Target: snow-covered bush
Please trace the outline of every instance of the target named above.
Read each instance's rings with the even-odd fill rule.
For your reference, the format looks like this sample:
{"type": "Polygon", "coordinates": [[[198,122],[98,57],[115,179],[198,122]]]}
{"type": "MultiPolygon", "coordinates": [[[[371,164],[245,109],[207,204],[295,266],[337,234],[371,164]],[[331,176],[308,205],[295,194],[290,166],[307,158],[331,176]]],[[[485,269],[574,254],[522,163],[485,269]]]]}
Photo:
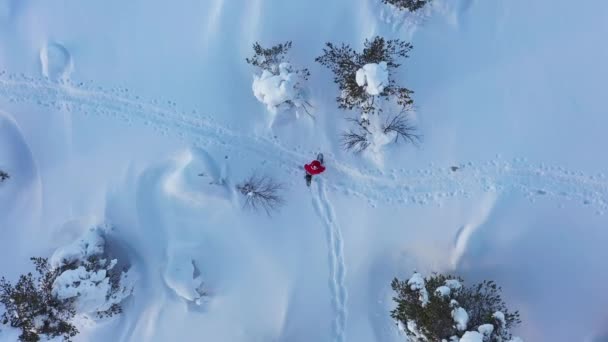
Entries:
{"type": "Polygon", "coordinates": [[[381,0],[386,4],[390,4],[402,10],[407,10],[411,12],[414,12],[422,8],[428,3],[432,0],[381,0]]]}
{"type": "Polygon", "coordinates": [[[412,341],[481,342],[497,342],[522,341],[511,336],[510,329],[520,322],[518,311],[510,312],[501,297],[501,289],[492,281],[484,281],[469,287],[464,286],[462,279],[448,275],[435,274],[424,279],[420,273],[414,273],[412,277],[405,281],[394,279],[391,285],[396,294],[394,300],[398,305],[390,314],[403,329],[412,341]]]}
{"type": "Polygon", "coordinates": [[[379,149],[383,146],[391,142],[398,142],[400,138],[405,141],[416,145],[421,137],[416,132],[416,127],[411,124],[406,114],[400,113],[385,121],[378,115],[370,115],[363,113],[359,119],[348,119],[355,124],[355,128],[348,131],[342,134],[342,144],[345,150],[352,150],[358,153],[363,151],[372,145],[375,153],[379,153],[379,149]]]}
{"type": "Polygon", "coordinates": [[[285,202],[279,193],[283,188],[282,184],[267,176],[259,176],[254,174],[241,183],[237,185],[237,189],[245,198],[244,206],[257,211],[258,210],[263,209],[269,216],[272,211],[276,210],[285,202]]]}
{"type": "Polygon", "coordinates": [[[359,118],[352,120],[358,126],[342,135],[342,140],[344,149],[360,152],[371,146],[377,149],[391,142],[398,142],[400,137],[409,142],[417,142],[419,137],[415,132],[415,128],[410,125],[406,114],[414,103],[411,97],[412,91],[397,84],[393,76],[399,66],[398,59],[408,57],[408,53],[412,48],[411,44],[397,39],[390,41],[378,36],[371,40],[365,40],[362,53],[353,50],[349,45],[344,44],[337,46],[332,43],[327,43],[322,56],[315,58],[318,63],[329,68],[334,74],[334,80],[338,85],[340,94],[337,98],[339,108],[351,110],[356,109],[361,112],[359,118]],[[387,120],[381,117],[384,111],[398,112],[387,120]]]}
{"type": "Polygon", "coordinates": [[[74,305],[77,313],[91,315],[95,315],[99,317],[109,317],[121,312],[120,303],[131,294],[132,287],[128,280],[129,274],[127,270],[117,268],[118,259],[112,259],[106,251],[106,244],[103,227],[97,227],[88,231],[79,239],[73,243],[57,250],[50,259],[50,266],[54,269],[61,269],[62,271],[53,282],[52,292],[59,300],[74,300],[74,305]]]}
{"type": "Polygon", "coordinates": [[[0,281],[0,302],[6,307],[1,317],[2,324],[9,324],[13,327],[21,330],[20,341],[29,342],[39,341],[43,337],[53,338],[60,337],[67,341],[78,333],[78,329],[70,322],[76,313],[74,306],[74,299],[60,299],[53,292],[53,284],[63,270],[51,268],[46,258],[31,258],[39,275],[35,277],[31,272],[20,276],[16,284],[12,284],[3,277],[0,281]]]}
{"type": "Polygon", "coordinates": [[[0,301],[6,309],[1,317],[3,324],[9,324],[13,327],[21,329],[22,333],[19,339],[23,341],[38,341],[43,337],[51,338],[60,337],[67,341],[79,332],[71,322],[75,315],[80,314],[88,315],[93,314],[100,318],[108,317],[121,312],[120,302],[131,294],[131,286],[127,285],[127,273],[116,267],[118,260],[109,258],[105,249],[104,230],[100,227],[88,231],[79,239],[73,243],[57,250],[50,259],[44,258],[31,258],[38,274],[37,278],[31,273],[21,275],[15,286],[4,278],[0,279],[0,301]]]}
{"type": "Polygon", "coordinates": [[[293,44],[290,42],[282,43],[270,48],[263,48],[257,41],[253,46],[254,52],[254,56],[250,58],[246,58],[247,63],[260,69],[258,74],[254,75],[253,79],[252,89],[257,99],[266,105],[268,110],[272,113],[276,113],[281,107],[292,108],[302,108],[309,114],[307,106],[311,106],[307,102],[304,88],[304,84],[310,75],[308,69],[296,69],[286,58],[286,54],[293,44]]]}
{"type": "Polygon", "coordinates": [[[5,181],[6,180],[10,178],[10,175],[4,171],[2,170],[0,170],[0,183],[5,181]]]}
{"type": "Polygon", "coordinates": [[[399,105],[410,106],[413,102],[410,96],[413,92],[407,88],[398,86],[392,75],[400,65],[396,60],[400,58],[406,58],[413,45],[398,39],[386,40],[382,37],[377,36],[372,40],[365,40],[362,54],[356,51],[346,44],[337,46],[332,43],[326,43],[326,48],[323,49],[323,55],[316,58],[317,62],[329,68],[334,74],[334,80],[341,92],[337,99],[340,108],[345,109],[361,108],[366,113],[370,113],[380,109],[375,101],[376,97],[386,100],[394,99],[399,105]]]}

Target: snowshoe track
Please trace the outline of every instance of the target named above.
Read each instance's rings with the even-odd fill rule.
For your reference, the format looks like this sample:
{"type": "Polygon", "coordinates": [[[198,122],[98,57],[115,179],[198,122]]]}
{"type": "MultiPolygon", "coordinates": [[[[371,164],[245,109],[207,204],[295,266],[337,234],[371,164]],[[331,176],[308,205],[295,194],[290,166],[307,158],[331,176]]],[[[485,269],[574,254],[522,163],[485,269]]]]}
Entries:
{"type": "Polygon", "coordinates": [[[329,282],[335,314],[334,320],[332,325],[333,333],[333,341],[340,342],[345,341],[345,332],[347,316],[347,310],[346,306],[347,298],[347,292],[345,282],[346,269],[343,250],[343,241],[341,231],[336,219],[333,208],[327,198],[324,181],[318,177],[314,182],[313,189],[313,205],[318,215],[325,225],[329,257],[329,262],[330,278],[329,282]]]}
{"type": "MultiPolygon", "coordinates": [[[[468,197],[481,192],[518,192],[532,201],[545,197],[552,197],[567,201],[574,201],[590,207],[598,214],[604,214],[608,207],[608,180],[605,174],[589,175],[557,166],[535,165],[522,158],[506,160],[499,157],[483,163],[466,163],[453,172],[448,165],[416,170],[401,169],[384,172],[370,169],[362,170],[353,168],[334,159],[326,160],[326,164],[331,171],[326,176],[328,189],[363,198],[374,205],[378,202],[403,205],[441,205],[447,199],[457,197],[468,197]]],[[[173,101],[146,101],[122,88],[107,89],[84,82],[77,83],[69,81],[51,82],[45,79],[9,74],[0,70],[0,98],[11,103],[32,103],[42,107],[76,114],[105,116],[115,120],[121,120],[130,126],[136,122],[149,126],[164,135],[173,136],[199,147],[219,146],[237,155],[254,155],[289,175],[297,175],[303,162],[313,153],[302,149],[289,149],[276,140],[255,136],[246,136],[215,123],[212,118],[193,111],[180,110],[173,101]]]]}

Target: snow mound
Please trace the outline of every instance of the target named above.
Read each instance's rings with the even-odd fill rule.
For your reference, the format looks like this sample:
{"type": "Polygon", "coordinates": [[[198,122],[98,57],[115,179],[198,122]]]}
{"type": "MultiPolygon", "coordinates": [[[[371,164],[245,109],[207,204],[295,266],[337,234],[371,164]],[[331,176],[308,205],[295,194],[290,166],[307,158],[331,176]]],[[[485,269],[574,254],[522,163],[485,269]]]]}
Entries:
{"type": "MultiPolygon", "coordinates": [[[[18,124],[10,114],[0,111],[0,169],[10,174],[10,179],[0,183],[0,204],[0,231],[3,235],[0,244],[1,249],[8,252],[12,246],[16,248],[17,235],[24,234],[24,237],[28,238],[25,228],[32,222],[36,222],[40,214],[42,203],[42,186],[40,181],[39,170],[30,147],[18,124]],[[13,226],[21,226],[21,230],[8,229],[13,226]]],[[[0,266],[5,265],[0,261],[0,266]]]]}
{"type": "Polygon", "coordinates": [[[77,313],[90,314],[104,312],[110,310],[114,306],[120,303],[131,294],[132,288],[128,272],[112,271],[118,263],[117,259],[108,260],[104,259],[105,247],[106,242],[103,236],[105,227],[101,226],[89,230],[80,238],[71,244],[55,251],[50,260],[51,267],[55,269],[62,268],[62,273],[54,280],[52,292],[60,299],[76,298],[75,303],[77,313]]]}
{"type": "Polygon", "coordinates": [[[218,204],[223,200],[229,200],[232,195],[231,189],[227,179],[228,168],[226,163],[221,165],[210,155],[206,151],[196,148],[192,148],[176,155],[172,168],[163,183],[163,188],[166,193],[182,201],[195,206],[203,206],[210,203],[218,204]]]}
{"type": "Polygon", "coordinates": [[[103,238],[99,229],[90,229],[80,238],[74,242],[66,246],[59,248],[54,252],[49,261],[51,267],[58,268],[76,261],[85,260],[91,257],[103,254],[105,245],[105,239],[103,238]]]}
{"type": "Polygon", "coordinates": [[[435,293],[441,296],[450,296],[452,290],[459,290],[462,286],[462,284],[457,280],[453,279],[449,279],[445,281],[445,285],[441,286],[438,287],[435,291],[435,293]]]}
{"type": "Polygon", "coordinates": [[[478,332],[482,334],[484,337],[489,338],[494,330],[494,326],[491,324],[483,324],[478,327],[478,332]]]}
{"type": "Polygon", "coordinates": [[[491,316],[500,322],[502,328],[503,326],[503,329],[506,325],[505,315],[501,311],[497,311],[491,316]]]}
{"type": "Polygon", "coordinates": [[[203,281],[201,276],[197,275],[198,271],[194,263],[193,258],[188,254],[178,251],[170,256],[163,277],[166,285],[176,293],[180,297],[188,301],[192,301],[200,305],[204,293],[202,289],[203,281]]]}
{"type": "Polygon", "coordinates": [[[451,290],[449,287],[445,286],[440,286],[435,290],[436,294],[440,295],[441,296],[449,296],[451,292],[451,290]]]}
{"type": "Polygon", "coordinates": [[[481,333],[473,331],[467,331],[469,332],[465,332],[465,333],[460,340],[460,342],[484,342],[483,337],[483,335],[481,333]]]}
{"type": "Polygon", "coordinates": [[[77,304],[77,312],[84,312],[106,311],[110,308],[112,304],[106,301],[106,295],[110,292],[111,286],[105,270],[101,270],[96,272],[88,272],[83,265],[74,270],[67,270],[57,277],[53,285],[53,293],[60,299],[66,299],[78,297],[77,304]]]}
{"type": "Polygon", "coordinates": [[[411,286],[409,287],[413,290],[415,290],[419,291],[419,297],[422,304],[424,306],[428,303],[429,299],[428,296],[428,292],[425,286],[425,281],[421,274],[416,272],[412,276],[408,281],[407,284],[411,286]]]}
{"type": "Polygon", "coordinates": [[[387,63],[383,61],[378,64],[374,63],[366,64],[356,72],[356,81],[359,86],[364,87],[367,93],[373,96],[378,95],[383,92],[385,87],[389,84],[388,77],[388,72],[387,63]]]}
{"type": "Polygon", "coordinates": [[[458,307],[452,310],[452,316],[456,325],[456,328],[461,331],[467,330],[466,329],[468,324],[469,318],[469,316],[466,310],[460,307],[458,307]]]}
{"type": "Polygon", "coordinates": [[[276,114],[280,105],[287,104],[291,106],[301,107],[304,103],[302,97],[302,91],[300,87],[300,78],[296,73],[292,71],[292,66],[288,63],[281,63],[278,68],[278,74],[274,74],[267,70],[263,70],[261,75],[254,75],[254,79],[252,87],[255,97],[261,102],[265,104],[271,113],[276,114]]]}
{"type": "Polygon", "coordinates": [[[452,290],[457,290],[461,288],[462,286],[462,285],[459,280],[453,279],[449,279],[445,281],[445,286],[449,287],[452,290]]]}
{"type": "Polygon", "coordinates": [[[50,42],[41,47],[40,54],[41,70],[43,75],[52,81],[57,81],[67,79],[71,74],[73,67],[73,63],[71,55],[65,47],[58,43],[50,42]]]}

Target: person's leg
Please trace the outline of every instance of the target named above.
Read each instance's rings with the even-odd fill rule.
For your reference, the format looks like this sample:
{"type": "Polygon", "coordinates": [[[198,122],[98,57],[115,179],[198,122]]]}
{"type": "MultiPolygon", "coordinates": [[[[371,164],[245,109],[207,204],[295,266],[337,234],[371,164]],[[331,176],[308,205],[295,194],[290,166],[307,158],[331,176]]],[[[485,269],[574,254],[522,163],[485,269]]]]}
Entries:
{"type": "Polygon", "coordinates": [[[310,186],[312,179],[312,175],[311,175],[307,173],[305,177],[307,186],[310,186]]]}

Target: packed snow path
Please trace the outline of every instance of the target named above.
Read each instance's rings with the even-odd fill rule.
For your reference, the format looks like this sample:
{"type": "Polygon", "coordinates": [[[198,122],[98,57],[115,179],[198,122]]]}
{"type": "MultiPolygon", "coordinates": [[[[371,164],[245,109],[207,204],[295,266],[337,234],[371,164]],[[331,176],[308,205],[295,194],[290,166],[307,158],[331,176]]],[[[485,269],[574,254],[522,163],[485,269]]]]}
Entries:
{"type": "Polygon", "coordinates": [[[317,177],[314,181],[312,188],[313,203],[315,210],[325,226],[329,257],[329,262],[330,278],[329,283],[333,300],[334,309],[335,313],[333,325],[333,331],[334,341],[339,342],[345,341],[345,331],[347,315],[346,305],[347,297],[347,291],[345,285],[345,280],[346,268],[344,259],[342,233],[336,220],[334,211],[330,203],[327,198],[324,181],[321,177],[317,177]]]}
{"type": "MultiPolygon", "coordinates": [[[[445,199],[460,196],[468,197],[477,192],[518,192],[531,199],[550,196],[583,204],[593,208],[597,214],[604,214],[608,206],[608,180],[605,174],[590,175],[556,166],[534,165],[522,158],[507,160],[498,158],[482,163],[466,162],[452,170],[449,165],[416,170],[395,169],[385,172],[370,169],[361,171],[328,157],[327,187],[337,191],[367,199],[373,204],[377,201],[396,204],[441,205],[445,199]]],[[[217,124],[210,118],[196,112],[179,110],[174,102],[146,101],[122,88],[106,90],[101,87],[83,83],[63,82],[56,83],[43,79],[11,74],[1,71],[0,76],[0,96],[10,102],[31,103],[57,110],[86,115],[99,115],[121,120],[128,124],[138,122],[148,125],[166,135],[174,136],[201,147],[218,145],[238,155],[255,155],[289,174],[299,173],[302,163],[308,159],[313,152],[286,148],[279,141],[258,136],[247,136],[230,130],[217,124]]]]}

